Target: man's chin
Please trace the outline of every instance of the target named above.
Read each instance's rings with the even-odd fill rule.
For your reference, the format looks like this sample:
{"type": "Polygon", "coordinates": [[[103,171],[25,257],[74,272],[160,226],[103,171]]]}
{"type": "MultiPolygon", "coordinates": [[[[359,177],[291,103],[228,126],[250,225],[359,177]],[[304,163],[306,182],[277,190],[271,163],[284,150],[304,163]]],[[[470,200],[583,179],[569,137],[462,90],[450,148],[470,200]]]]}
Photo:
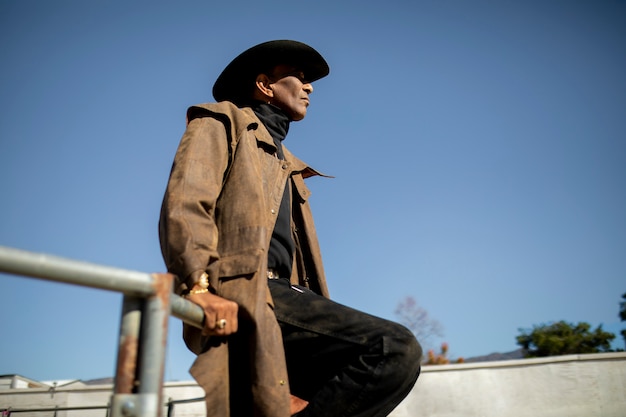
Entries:
{"type": "Polygon", "coordinates": [[[299,121],[305,118],[306,114],[306,111],[305,111],[301,113],[293,114],[291,116],[291,120],[294,121],[299,121]]]}

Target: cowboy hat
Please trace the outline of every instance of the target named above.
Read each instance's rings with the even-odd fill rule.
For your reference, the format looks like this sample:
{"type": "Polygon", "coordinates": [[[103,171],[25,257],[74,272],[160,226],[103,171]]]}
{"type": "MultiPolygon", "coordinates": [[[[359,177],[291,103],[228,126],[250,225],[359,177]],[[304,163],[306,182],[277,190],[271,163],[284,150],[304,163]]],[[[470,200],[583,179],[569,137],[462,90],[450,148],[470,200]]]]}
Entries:
{"type": "Polygon", "coordinates": [[[242,53],[229,63],[217,79],[212,90],[214,98],[218,101],[231,101],[237,104],[241,104],[250,99],[253,84],[257,75],[271,70],[274,66],[282,64],[287,65],[292,65],[303,71],[308,82],[313,82],[329,74],[329,67],[326,61],[315,49],[301,42],[290,40],[275,40],[262,43],[252,47],[242,53]]]}

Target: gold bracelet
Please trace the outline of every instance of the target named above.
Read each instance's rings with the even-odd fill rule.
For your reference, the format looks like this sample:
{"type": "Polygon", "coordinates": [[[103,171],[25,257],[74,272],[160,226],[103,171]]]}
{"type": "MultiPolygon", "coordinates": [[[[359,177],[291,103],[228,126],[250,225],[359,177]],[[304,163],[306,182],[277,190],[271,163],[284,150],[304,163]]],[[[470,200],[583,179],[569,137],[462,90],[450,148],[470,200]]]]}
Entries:
{"type": "Polygon", "coordinates": [[[209,292],[209,289],[207,288],[203,288],[201,289],[195,290],[191,290],[187,293],[190,294],[200,294],[209,292]]]}

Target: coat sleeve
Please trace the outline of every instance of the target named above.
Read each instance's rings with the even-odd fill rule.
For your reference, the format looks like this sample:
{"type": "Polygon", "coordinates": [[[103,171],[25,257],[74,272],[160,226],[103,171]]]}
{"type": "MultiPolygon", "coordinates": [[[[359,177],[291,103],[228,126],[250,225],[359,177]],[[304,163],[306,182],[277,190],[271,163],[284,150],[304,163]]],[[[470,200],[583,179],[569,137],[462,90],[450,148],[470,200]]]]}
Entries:
{"type": "Polygon", "coordinates": [[[179,284],[190,286],[202,272],[207,270],[210,264],[220,257],[217,251],[218,235],[215,219],[216,202],[220,194],[224,177],[228,167],[231,154],[228,131],[223,122],[211,117],[200,117],[190,121],[182,138],[175,157],[162,205],[159,226],[159,234],[162,254],[168,270],[179,278],[179,284]]]}

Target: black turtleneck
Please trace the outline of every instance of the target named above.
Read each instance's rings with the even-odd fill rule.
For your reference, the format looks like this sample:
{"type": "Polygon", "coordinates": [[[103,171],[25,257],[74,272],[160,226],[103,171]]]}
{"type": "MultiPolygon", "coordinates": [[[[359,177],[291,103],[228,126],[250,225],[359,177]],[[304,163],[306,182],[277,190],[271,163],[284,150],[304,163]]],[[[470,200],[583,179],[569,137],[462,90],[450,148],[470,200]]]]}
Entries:
{"type": "MultiPolygon", "coordinates": [[[[277,271],[280,277],[291,277],[292,265],[295,248],[295,244],[291,234],[291,223],[290,190],[286,185],[285,188],[275,226],[272,234],[270,246],[268,254],[268,267],[277,271]]],[[[288,132],[290,121],[287,115],[279,108],[270,104],[264,103],[259,103],[252,108],[257,116],[267,129],[272,137],[277,149],[277,155],[279,159],[284,159],[284,155],[282,147],[282,143],[288,132]]],[[[289,184],[288,180],[285,184],[289,184]]]]}

